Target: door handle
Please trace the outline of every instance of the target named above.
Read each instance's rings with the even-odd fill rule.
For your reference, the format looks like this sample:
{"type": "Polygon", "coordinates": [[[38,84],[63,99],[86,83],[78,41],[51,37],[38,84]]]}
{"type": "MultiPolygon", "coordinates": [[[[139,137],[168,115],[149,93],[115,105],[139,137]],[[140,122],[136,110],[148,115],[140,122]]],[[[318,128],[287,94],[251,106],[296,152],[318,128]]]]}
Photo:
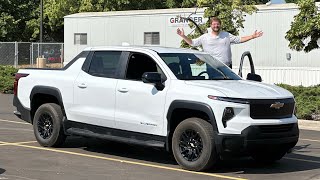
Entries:
{"type": "Polygon", "coordinates": [[[77,87],[82,88],[87,88],[87,85],[85,83],[81,83],[77,85],[79,86],[77,87]]]}
{"type": "Polygon", "coordinates": [[[128,92],[129,90],[126,88],[119,88],[118,91],[124,93],[128,92]]]}

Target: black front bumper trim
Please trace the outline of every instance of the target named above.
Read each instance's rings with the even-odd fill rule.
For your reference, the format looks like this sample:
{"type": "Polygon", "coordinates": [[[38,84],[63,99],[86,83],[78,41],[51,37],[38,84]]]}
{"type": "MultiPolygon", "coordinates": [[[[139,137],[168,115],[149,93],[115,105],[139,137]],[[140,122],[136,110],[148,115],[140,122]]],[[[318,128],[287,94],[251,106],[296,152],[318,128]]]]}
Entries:
{"type": "Polygon", "coordinates": [[[281,132],[267,133],[261,132],[260,126],[251,126],[242,131],[241,135],[218,134],[216,135],[215,142],[217,151],[222,157],[226,155],[230,156],[231,155],[248,155],[252,153],[252,152],[270,150],[276,151],[279,150],[284,150],[288,151],[295,146],[299,138],[299,134],[298,123],[293,124],[291,129],[285,132],[281,132]]]}

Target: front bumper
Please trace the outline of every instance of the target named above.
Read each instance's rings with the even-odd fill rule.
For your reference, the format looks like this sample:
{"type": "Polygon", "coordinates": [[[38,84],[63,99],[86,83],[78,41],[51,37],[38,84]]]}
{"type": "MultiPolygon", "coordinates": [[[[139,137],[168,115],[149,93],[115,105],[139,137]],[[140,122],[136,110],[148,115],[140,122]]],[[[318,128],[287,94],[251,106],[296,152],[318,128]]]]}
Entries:
{"type": "Polygon", "coordinates": [[[299,137],[298,123],[293,124],[277,125],[269,125],[251,126],[243,130],[240,135],[217,134],[215,141],[217,151],[222,157],[226,156],[235,155],[249,155],[254,152],[275,151],[287,151],[294,147],[298,141],[299,137]]]}

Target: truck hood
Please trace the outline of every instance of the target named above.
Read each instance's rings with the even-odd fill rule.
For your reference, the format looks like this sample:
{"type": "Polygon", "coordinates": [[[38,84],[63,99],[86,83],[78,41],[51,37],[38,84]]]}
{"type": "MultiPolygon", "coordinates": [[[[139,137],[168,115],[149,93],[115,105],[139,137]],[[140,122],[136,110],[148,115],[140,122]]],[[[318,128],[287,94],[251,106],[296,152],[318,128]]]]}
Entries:
{"type": "MultiPolygon", "coordinates": [[[[280,87],[273,85],[259,82],[243,80],[197,80],[195,81],[186,81],[184,82],[188,85],[201,87],[215,90],[225,94],[226,97],[238,98],[249,99],[275,99],[290,98],[294,96],[288,91],[280,87]]],[[[207,95],[212,95],[214,96],[216,94],[210,94],[210,90],[207,95]]]]}

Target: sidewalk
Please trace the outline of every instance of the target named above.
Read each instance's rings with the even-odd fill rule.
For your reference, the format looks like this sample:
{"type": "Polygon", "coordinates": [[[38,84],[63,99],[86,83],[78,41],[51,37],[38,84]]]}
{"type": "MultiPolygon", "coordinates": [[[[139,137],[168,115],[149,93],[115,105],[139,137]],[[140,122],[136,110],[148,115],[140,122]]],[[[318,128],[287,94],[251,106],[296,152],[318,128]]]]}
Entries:
{"type": "Polygon", "coordinates": [[[320,121],[304,120],[300,120],[299,118],[298,122],[299,124],[299,128],[302,129],[309,130],[320,131],[320,121]]]}

